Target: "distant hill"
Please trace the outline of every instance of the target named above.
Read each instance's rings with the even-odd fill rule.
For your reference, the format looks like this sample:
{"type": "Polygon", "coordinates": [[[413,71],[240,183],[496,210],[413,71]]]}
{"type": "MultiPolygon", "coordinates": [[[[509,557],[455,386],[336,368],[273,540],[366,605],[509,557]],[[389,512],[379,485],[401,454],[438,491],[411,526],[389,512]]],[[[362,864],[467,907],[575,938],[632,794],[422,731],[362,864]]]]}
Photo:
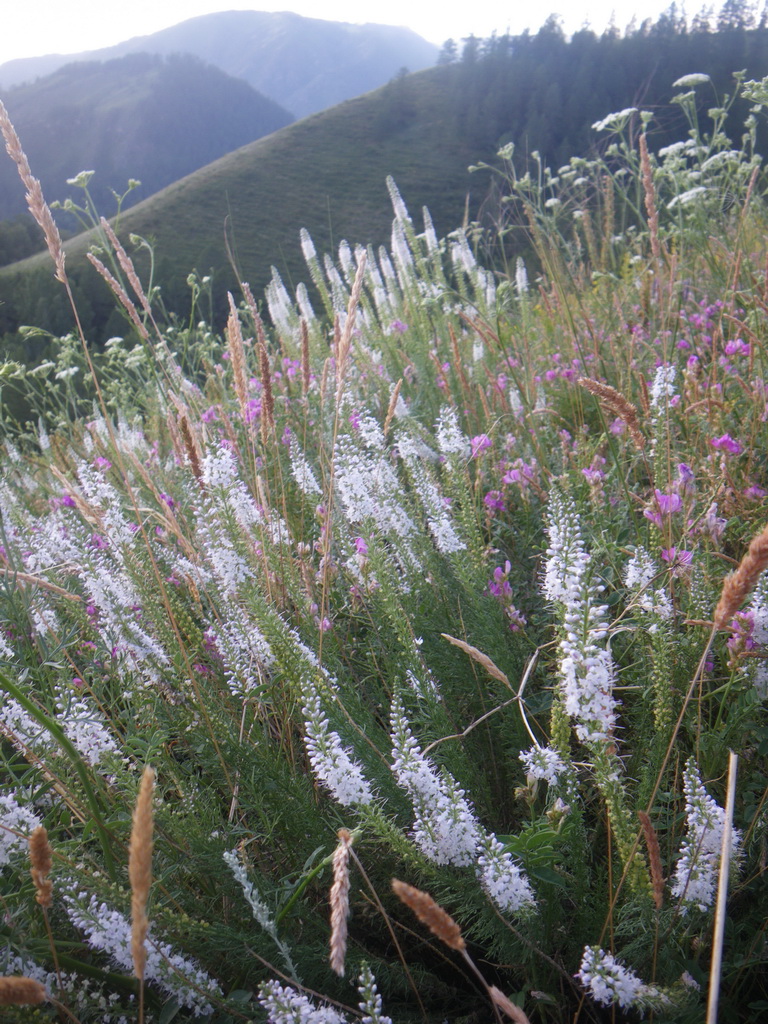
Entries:
{"type": "Polygon", "coordinates": [[[74,60],[107,60],[137,52],[160,54],[189,53],[245,81],[299,118],[385,85],[403,67],[415,72],[434,64],[439,49],[409,29],[372,24],[358,25],[313,19],[286,12],[230,11],[196,17],[154,34],[134,38],[115,46],[76,55],[51,55],[9,61],[0,65],[0,90],[45,75],[74,60]]]}
{"type": "MultiPolygon", "coordinates": [[[[71,196],[80,201],[83,194],[65,183],[83,170],[96,171],[89,187],[97,205],[107,213],[116,208],[111,189],[123,194],[129,177],[142,181],[131,200],[145,197],[227,153],[284,126],[293,119],[289,113],[245,83],[190,55],[165,57],[137,54],[110,61],[70,64],[29,85],[16,87],[2,96],[49,202],[71,196]]],[[[12,162],[0,160],[0,219],[13,217],[26,208],[23,189],[12,162]]]]}
{"type": "MultiPolygon", "coordinates": [[[[214,311],[218,316],[226,309],[226,290],[247,279],[258,297],[276,264],[288,285],[309,280],[299,244],[299,228],[307,227],[319,253],[336,251],[340,241],[389,244],[392,217],[384,180],[391,173],[418,224],[421,205],[429,206],[439,236],[449,233],[464,221],[504,216],[505,207],[489,194],[489,175],[469,173],[469,164],[494,161],[499,145],[514,141],[518,171],[537,166],[526,158],[536,150],[554,171],[572,155],[586,155],[599,138],[590,125],[610,112],[633,106],[655,111],[651,139],[655,148],[686,137],[687,125],[680,104],[669,104],[674,80],[692,71],[709,74],[713,82],[699,90],[700,117],[733,86],[732,71],[747,68],[747,78],[768,76],[768,31],[689,32],[668,23],[646,27],[625,38],[581,32],[568,42],[552,23],[536,34],[469,42],[460,60],[396,79],[381,89],[294,124],[227,155],[134,207],[121,219],[120,235],[137,234],[154,241],[157,274],[167,308],[183,311],[188,308],[187,276],[192,269],[214,276],[214,311]],[[227,240],[238,271],[230,267],[227,240]]],[[[14,334],[20,324],[38,324],[58,334],[72,328],[62,290],[52,279],[50,260],[42,255],[0,270],[0,333],[14,334]]],[[[107,289],[81,258],[90,240],[83,235],[67,243],[71,277],[94,340],[125,331],[107,289]]],[[[743,105],[729,129],[738,142],[743,105]]]]}

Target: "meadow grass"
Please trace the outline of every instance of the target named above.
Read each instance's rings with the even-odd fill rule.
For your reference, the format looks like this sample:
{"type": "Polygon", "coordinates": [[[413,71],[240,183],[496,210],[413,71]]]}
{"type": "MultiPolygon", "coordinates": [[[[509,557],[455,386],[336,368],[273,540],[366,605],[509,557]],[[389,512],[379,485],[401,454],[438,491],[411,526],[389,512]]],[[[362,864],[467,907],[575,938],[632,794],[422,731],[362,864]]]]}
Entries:
{"type": "MultiPolygon", "coordinates": [[[[614,137],[603,158],[506,179],[510,210],[525,225],[537,258],[503,273],[480,265],[464,231],[439,241],[429,220],[417,230],[393,181],[392,249],[340,246],[336,259],[320,256],[307,233],[301,241],[318,308],[273,277],[265,324],[248,286],[232,300],[223,336],[193,310],[187,328],[165,324],[120,243],[98,259],[126,317],[125,335],[95,354],[75,330],[46,368],[2,367],[4,385],[24,387],[38,423],[5,426],[0,513],[0,864],[3,886],[0,998],[7,1021],[311,1021],[702,1021],[756,1021],[765,1010],[768,633],[765,315],[768,310],[765,186],[750,121],[740,145],[725,138],[718,110],[706,126],[693,119],[696,76],[679,85],[678,102],[692,115],[689,137],[653,158],[643,143],[651,115],[626,111],[600,122],[614,137]]],[[[768,102],[768,82],[743,85],[759,117],[768,102]]]]}

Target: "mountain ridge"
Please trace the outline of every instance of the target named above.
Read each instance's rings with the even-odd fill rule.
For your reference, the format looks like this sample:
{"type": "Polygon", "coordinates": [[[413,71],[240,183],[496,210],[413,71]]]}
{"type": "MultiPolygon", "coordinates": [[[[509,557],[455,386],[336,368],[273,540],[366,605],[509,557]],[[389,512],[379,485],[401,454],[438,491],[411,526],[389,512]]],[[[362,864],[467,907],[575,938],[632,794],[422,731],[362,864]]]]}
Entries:
{"type": "MultiPolygon", "coordinates": [[[[113,192],[124,193],[129,177],[140,181],[145,197],[227,153],[291,123],[292,116],[272,100],[256,92],[250,85],[191,55],[132,54],[107,62],[78,62],[67,65],[29,85],[19,87],[2,98],[49,201],[64,201],[74,190],[66,183],[87,168],[97,172],[90,186],[95,204],[101,208],[113,208],[113,192]]],[[[12,162],[0,161],[0,217],[10,218],[25,210],[23,190],[12,162]]]]}
{"type": "Polygon", "coordinates": [[[439,49],[409,29],[367,23],[362,25],[308,18],[288,12],[226,11],[192,17],[174,26],[107,47],[71,55],[49,55],[11,60],[0,65],[0,90],[54,71],[66,64],[86,60],[105,60],[140,52],[168,55],[179,52],[189,53],[224,70],[227,74],[244,79],[255,89],[300,118],[383,85],[403,67],[418,71],[434,63],[439,49]]]}

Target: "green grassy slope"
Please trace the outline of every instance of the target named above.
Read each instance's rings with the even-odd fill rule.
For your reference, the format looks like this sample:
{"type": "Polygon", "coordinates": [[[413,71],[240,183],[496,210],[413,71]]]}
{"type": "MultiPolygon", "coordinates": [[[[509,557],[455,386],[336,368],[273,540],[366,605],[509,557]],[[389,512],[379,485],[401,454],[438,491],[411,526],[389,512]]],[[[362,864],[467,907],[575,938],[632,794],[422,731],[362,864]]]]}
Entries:
{"type": "MultiPolygon", "coordinates": [[[[183,296],[186,278],[192,267],[204,274],[217,267],[219,300],[237,282],[228,266],[225,232],[229,235],[242,279],[249,280],[257,296],[271,277],[270,263],[276,263],[288,281],[307,277],[299,247],[299,230],[306,226],[321,251],[334,248],[343,237],[355,242],[365,238],[378,245],[389,241],[391,214],[384,181],[392,173],[413,212],[428,204],[439,232],[452,230],[468,196],[470,211],[475,212],[485,192],[486,182],[470,175],[467,165],[485,154],[457,139],[452,131],[450,87],[456,69],[438,68],[405,79],[293,125],[242,148],[170,186],[128,211],[120,221],[120,235],[137,234],[152,241],[164,282],[164,294],[174,300],[183,296]]],[[[0,309],[6,331],[32,319],[30,303],[34,306],[37,289],[28,283],[19,291],[19,278],[49,263],[41,254],[0,271],[0,301],[11,299],[15,309],[0,309]]],[[[98,304],[101,287],[93,288],[79,263],[91,239],[83,235],[67,243],[69,266],[78,286],[85,289],[91,302],[98,304]]],[[[50,304],[42,325],[58,331],[63,325],[52,321],[50,304]]],[[[491,156],[495,147],[488,144],[485,155],[491,156]]]]}

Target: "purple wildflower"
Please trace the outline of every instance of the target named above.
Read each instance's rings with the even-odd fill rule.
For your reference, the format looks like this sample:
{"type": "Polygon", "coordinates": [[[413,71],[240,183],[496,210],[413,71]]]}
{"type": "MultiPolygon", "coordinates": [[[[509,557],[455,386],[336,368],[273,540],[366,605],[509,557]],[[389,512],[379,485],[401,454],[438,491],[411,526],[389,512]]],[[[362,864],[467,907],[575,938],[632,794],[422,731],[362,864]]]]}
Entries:
{"type": "Polygon", "coordinates": [[[471,438],[471,454],[472,458],[477,458],[485,450],[491,447],[492,443],[487,434],[481,434],[471,438]]]}
{"type": "Polygon", "coordinates": [[[490,490],[484,497],[484,504],[491,510],[504,510],[505,504],[502,492],[497,490],[490,490]]]}
{"type": "Polygon", "coordinates": [[[732,438],[730,434],[726,433],[720,437],[710,439],[711,446],[717,450],[722,451],[731,455],[738,455],[743,451],[743,447],[740,442],[732,438]]]}

